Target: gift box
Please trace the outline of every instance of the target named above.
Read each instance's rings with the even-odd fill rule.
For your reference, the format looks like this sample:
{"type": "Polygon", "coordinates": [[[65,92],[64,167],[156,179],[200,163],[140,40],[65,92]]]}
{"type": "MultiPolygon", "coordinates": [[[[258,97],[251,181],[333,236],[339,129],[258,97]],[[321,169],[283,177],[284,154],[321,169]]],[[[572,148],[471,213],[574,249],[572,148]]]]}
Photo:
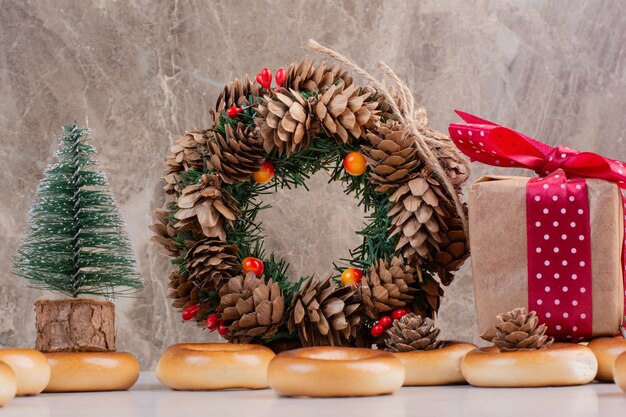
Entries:
{"type": "Polygon", "coordinates": [[[624,186],[624,163],[586,152],[581,152],[562,147],[551,147],[519,133],[471,115],[459,113],[466,123],[450,124],[450,133],[457,146],[472,159],[491,165],[533,169],[539,176],[535,178],[494,176],[482,177],[471,186],[469,196],[469,230],[474,288],[479,332],[482,338],[490,341],[495,335],[496,315],[520,306],[536,311],[540,321],[548,325],[548,334],[562,341],[579,341],[598,336],[611,336],[618,333],[624,317],[624,284],[626,257],[624,238],[625,200],[621,190],[624,186]]]}
{"type": "Polygon", "coordinates": [[[548,331],[553,334],[559,324],[566,336],[580,337],[585,319],[571,320],[570,335],[565,328],[564,312],[570,318],[584,314],[583,302],[591,303],[591,336],[609,336],[617,333],[621,324],[624,311],[623,273],[621,265],[623,238],[623,212],[621,195],[617,186],[609,182],[593,179],[586,180],[589,197],[589,210],[591,275],[585,279],[580,272],[562,266],[563,259],[581,270],[580,230],[584,227],[577,223],[571,228],[571,220],[566,220],[565,230],[559,230],[564,217],[559,209],[544,215],[529,227],[537,228],[541,242],[529,248],[527,236],[527,185],[530,178],[489,176],[481,178],[471,186],[469,196],[469,221],[472,268],[479,335],[490,341],[495,335],[495,315],[523,306],[541,313],[539,318],[547,323],[553,322],[548,331]],[[542,269],[529,278],[528,253],[544,262],[549,257],[556,267],[542,269]],[[529,282],[533,286],[532,279],[539,286],[535,301],[529,296],[529,282]],[[590,288],[584,287],[584,280],[590,288]]]}

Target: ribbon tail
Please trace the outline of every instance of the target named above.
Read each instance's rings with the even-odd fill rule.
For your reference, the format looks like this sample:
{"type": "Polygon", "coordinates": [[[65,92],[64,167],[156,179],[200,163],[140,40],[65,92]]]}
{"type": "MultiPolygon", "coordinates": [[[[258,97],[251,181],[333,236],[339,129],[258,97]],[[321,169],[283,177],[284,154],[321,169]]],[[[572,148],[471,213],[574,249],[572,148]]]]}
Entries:
{"type": "Polygon", "coordinates": [[[455,110],[455,113],[464,121],[469,124],[481,124],[485,125],[498,126],[496,123],[489,121],[459,110],[455,110]]]}

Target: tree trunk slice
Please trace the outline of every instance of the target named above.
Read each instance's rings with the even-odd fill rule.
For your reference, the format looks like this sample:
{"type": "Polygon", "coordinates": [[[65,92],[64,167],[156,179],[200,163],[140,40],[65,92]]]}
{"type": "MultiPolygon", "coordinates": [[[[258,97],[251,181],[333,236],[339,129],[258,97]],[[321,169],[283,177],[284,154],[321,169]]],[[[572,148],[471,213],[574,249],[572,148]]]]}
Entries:
{"type": "Polygon", "coordinates": [[[115,309],[114,304],[108,301],[100,301],[88,299],[68,299],[64,300],[39,300],[35,302],[37,336],[36,347],[40,352],[94,352],[115,351],[115,309]]]}

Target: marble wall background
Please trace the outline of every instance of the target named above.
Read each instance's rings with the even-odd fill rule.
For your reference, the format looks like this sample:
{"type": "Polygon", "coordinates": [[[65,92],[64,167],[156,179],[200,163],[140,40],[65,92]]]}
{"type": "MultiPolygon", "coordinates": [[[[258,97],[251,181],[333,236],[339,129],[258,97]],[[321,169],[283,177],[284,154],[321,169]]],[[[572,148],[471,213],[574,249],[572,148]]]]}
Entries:
{"type": "MultiPolygon", "coordinates": [[[[370,70],[382,59],[408,81],[420,103],[428,106],[433,127],[445,130],[455,108],[468,110],[554,144],[560,142],[625,159],[626,59],[626,17],[620,0],[598,2],[534,0],[470,1],[440,0],[411,1],[303,0],[218,1],[78,0],[50,1],[0,0],[0,280],[0,346],[28,346],[34,344],[33,300],[42,295],[11,274],[10,263],[26,221],[27,210],[44,167],[51,161],[61,125],[75,120],[92,128],[101,164],[110,175],[113,191],[126,218],[146,289],[139,298],[117,302],[119,347],[138,354],[144,367],[151,368],[165,346],[178,341],[207,339],[206,333],[182,324],[164,297],[168,264],[148,241],[151,210],[162,203],[159,179],[168,146],[187,129],[208,125],[207,110],[226,81],[245,72],[255,74],[263,67],[283,67],[306,53],[304,46],[310,37],[337,48],[370,70]]],[[[292,262],[294,273],[307,274],[328,269],[331,260],[357,243],[354,231],[364,219],[351,198],[344,197],[338,185],[327,186],[322,173],[311,182],[312,192],[281,192],[271,199],[277,208],[264,214],[269,246],[292,262]]],[[[439,321],[447,337],[476,340],[471,277],[467,264],[446,294],[439,321]]],[[[475,166],[475,176],[493,170],[475,166]]]]}

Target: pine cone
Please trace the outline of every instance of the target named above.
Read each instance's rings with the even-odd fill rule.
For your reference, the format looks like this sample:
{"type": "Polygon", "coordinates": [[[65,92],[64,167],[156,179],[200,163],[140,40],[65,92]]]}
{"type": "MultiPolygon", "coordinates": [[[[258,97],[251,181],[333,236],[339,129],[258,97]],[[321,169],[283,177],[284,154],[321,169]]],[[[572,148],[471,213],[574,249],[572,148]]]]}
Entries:
{"type": "Polygon", "coordinates": [[[208,293],[212,293],[216,292],[231,278],[240,274],[241,270],[240,262],[237,259],[236,254],[238,250],[237,246],[229,244],[214,238],[206,238],[197,242],[187,253],[185,258],[188,275],[187,281],[199,290],[208,293]]]}
{"type": "Polygon", "coordinates": [[[538,327],[538,318],[535,311],[527,313],[525,308],[517,308],[509,312],[497,315],[498,322],[495,326],[496,330],[496,335],[492,342],[499,348],[501,352],[523,350],[529,350],[546,349],[550,347],[554,340],[546,335],[547,326],[543,323],[538,327]]]}
{"type": "MultiPolygon", "coordinates": [[[[441,281],[444,285],[448,285],[454,280],[454,274],[466,260],[470,254],[467,238],[461,220],[453,206],[447,206],[443,208],[447,214],[445,218],[445,233],[441,234],[442,240],[438,245],[439,249],[430,266],[433,271],[437,273],[441,281]]],[[[467,206],[463,204],[464,210],[467,211],[467,206]]]]}
{"type": "Polygon", "coordinates": [[[427,317],[434,318],[440,306],[441,300],[444,294],[444,291],[439,283],[433,279],[425,279],[420,275],[422,275],[420,270],[418,270],[418,276],[420,283],[416,286],[417,288],[414,294],[414,300],[412,306],[411,306],[414,313],[422,317],[427,317]]]}
{"type": "Polygon", "coordinates": [[[291,307],[291,314],[288,324],[288,328],[291,333],[298,332],[300,340],[303,346],[320,346],[324,345],[339,346],[349,344],[356,336],[358,328],[362,320],[358,313],[359,305],[352,297],[355,291],[350,286],[340,287],[329,278],[322,280],[309,279],[293,296],[291,307]]]}
{"type": "Polygon", "coordinates": [[[442,282],[445,286],[452,282],[453,278],[452,272],[456,270],[469,255],[469,249],[460,219],[444,193],[442,188],[429,169],[425,168],[407,184],[400,186],[389,198],[394,204],[388,215],[392,217],[392,224],[390,228],[390,236],[400,235],[395,249],[405,257],[418,266],[425,265],[438,273],[442,282]]]}
{"type": "Polygon", "coordinates": [[[219,176],[215,174],[203,174],[200,183],[187,186],[183,189],[182,194],[177,200],[177,204],[180,209],[175,213],[175,219],[181,220],[174,226],[182,230],[195,227],[197,222],[200,226],[203,234],[207,237],[216,237],[223,241],[226,241],[226,232],[224,227],[225,223],[230,223],[236,219],[236,216],[240,214],[239,210],[234,206],[234,199],[225,191],[221,189],[219,176]]]}
{"type": "Polygon", "coordinates": [[[388,215],[392,217],[392,225],[390,229],[390,236],[400,235],[396,248],[406,259],[412,259],[417,256],[423,259],[431,260],[430,252],[433,248],[438,249],[438,245],[443,241],[441,231],[445,226],[445,213],[439,202],[445,197],[437,181],[432,178],[429,171],[425,169],[418,176],[399,188],[389,197],[394,204],[388,215]]]}
{"type": "Polygon", "coordinates": [[[309,62],[305,56],[299,63],[291,64],[287,70],[287,77],[283,87],[297,91],[322,93],[336,83],[341,82],[346,86],[352,85],[353,80],[349,72],[344,70],[340,64],[336,63],[328,64],[325,60],[318,64],[313,60],[309,62]]]}
{"type": "Polygon", "coordinates": [[[245,182],[249,180],[254,172],[258,171],[265,160],[265,153],[263,149],[263,142],[255,128],[247,127],[243,123],[238,123],[235,130],[230,125],[225,125],[225,137],[216,132],[215,135],[215,141],[208,143],[212,153],[210,160],[210,164],[217,172],[225,183],[230,184],[237,182],[245,182]]]}
{"type": "Polygon", "coordinates": [[[406,126],[394,121],[389,121],[379,126],[378,133],[368,132],[366,136],[368,145],[361,145],[365,159],[370,167],[368,173],[370,182],[379,185],[378,190],[382,191],[400,186],[415,176],[415,170],[422,164],[417,155],[416,138],[406,126]]]}
{"type": "Polygon", "coordinates": [[[265,284],[264,277],[258,278],[251,272],[244,277],[240,275],[229,280],[220,290],[220,303],[221,319],[225,321],[229,329],[227,340],[236,343],[249,343],[254,337],[270,337],[274,335],[282,323],[285,309],[284,301],[279,284],[270,280],[265,284]]]}
{"type": "Polygon", "coordinates": [[[353,85],[345,86],[342,81],[329,87],[319,98],[315,108],[315,114],[317,118],[321,123],[328,134],[333,136],[338,143],[349,143],[353,138],[357,139],[365,135],[365,126],[371,123],[376,114],[377,102],[365,101],[370,97],[370,92],[365,92],[353,85]]]}
{"type": "Polygon", "coordinates": [[[149,227],[155,234],[150,238],[161,246],[161,254],[165,256],[176,258],[181,257],[181,248],[175,240],[178,236],[178,232],[173,226],[173,222],[171,219],[171,213],[164,208],[154,210],[153,216],[157,222],[149,227]]]}
{"type": "Polygon", "coordinates": [[[170,274],[168,286],[169,288],[168,297],[174,299],[172,306],[183,310],[189,307],[196,305],[200,307],[193,318],[198,322],[205,321],[209,314],[211,307],[217,307],[206,302],[210,297],[210,292],[204,291],[193,282],[189,280],[189,275],[178,271],[174,271],[170,274]]]}
{"type": "Polygon", "coordinates": [[[164,188],[166,193],[173,194],[180,192],[179,186],[180,182],[180,173],[186,171],[191,170],[202,171],[205,164],[203,157],[206,153],[210,132],[207,130],[196,131],[188,132],[170,147],[170,153],[166,159],[167,170],[164,179],[166,184],[164,188]]]}
{"type": "Polygon", "coordinates": [[[365,312],[371,319],[376,320],[379,318],[380,314],[406,305],[413,300],[413,293],[417,290],[411,286],[416,280],[416,269],[409,265],[405,265],[403,257],[393,257],[391,262],[381,259],[373,263],[363,278],[362,278],[360,290],[365,308],[365,312]]]}
{"type": "Polygon", "coordinates": [[[385,338],[386,350],[393,352],[408,352],[437,349],[443,347],[443,343],[437,340],[440,330],[436,328],[432,319],[428,318],[423,319],[417,315],[410,313],[405,315],[400,319],[394,321],[392,325],[387,331],[387,337],[385,338]]]}
{"type": "Polygon", "coordinates": [[[311,112],[316,99],[313,97],[306,99],[298,92],[292,89],[288,90],[283,88],[279,92],[269,96],[265,96],[257,111],[262,117],[257,118],[256,123],[260,130],[260,135],[263,140],[263,147],[268,154],[276,147],[280,155],[284,151],[287,155],[301,148],[308,146],[309,140],[318,129],[315,124],[311,112]]]}
{"type": "Polygon", "coordinates": [[[440,204],[440,200],[446,200],[439,183],[432,176],[428,169],[423,169],[418,176],[399,188],[389,197],[394,204],[388,215],[392,217],[392,225],[390,229],[390,236],[400,235],[396,248],[402,254],[405,259],[412,259],[416,257],[431,261],[431,251],[439,250],[439,244],[443,241],[442,232],[445,228],[445,221],[446,213],[440,204]]]}
{"type": "Polygon", "coordinates": [[[255,81],[251,81],[247,74],[243,80],[235,79],[225,86],[223,90],[218,97],[214,110],[208,110],[215,124],[219,121],[219,117],[223,111],[232,106],[239,107],[243,107],[247,105],[252,105],[256,101],[260,101],[260,97],[261,86],[255,81]]]}

